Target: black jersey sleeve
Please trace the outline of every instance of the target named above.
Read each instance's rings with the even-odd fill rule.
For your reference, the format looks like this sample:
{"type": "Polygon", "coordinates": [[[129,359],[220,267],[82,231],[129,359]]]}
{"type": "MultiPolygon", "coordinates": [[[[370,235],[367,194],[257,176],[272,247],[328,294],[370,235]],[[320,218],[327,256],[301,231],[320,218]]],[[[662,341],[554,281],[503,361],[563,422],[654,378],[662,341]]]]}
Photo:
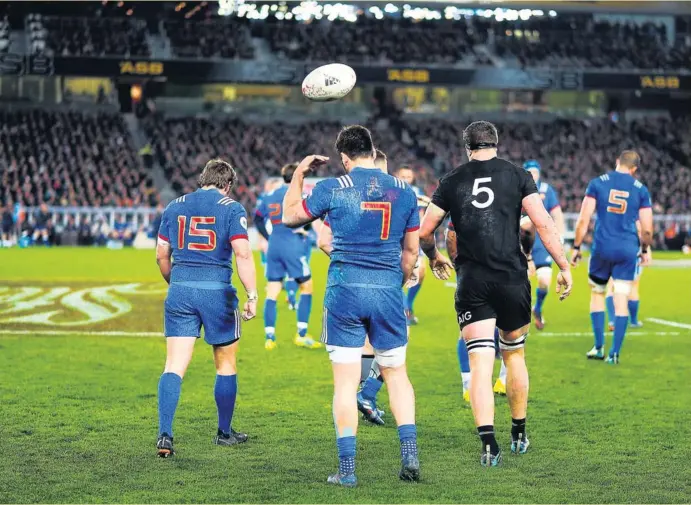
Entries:
{"type": "Polygon", "coordinates": [[[435,205],[444,211],[449,212],[450,208],[449,204],[446,199],[445,194],[445,188],[447,184],[447,178],[442,178],[439,182],[438,186],[433,195],[431,201],[431,203],[435,205]]]}
{"type": "Polygon", "coordinates": [[[520,186],[522,198],[524,198],[530,195],[538,192],[536,184],[532,176],[528,171],[518,169],[520,170],[520,186]]]}

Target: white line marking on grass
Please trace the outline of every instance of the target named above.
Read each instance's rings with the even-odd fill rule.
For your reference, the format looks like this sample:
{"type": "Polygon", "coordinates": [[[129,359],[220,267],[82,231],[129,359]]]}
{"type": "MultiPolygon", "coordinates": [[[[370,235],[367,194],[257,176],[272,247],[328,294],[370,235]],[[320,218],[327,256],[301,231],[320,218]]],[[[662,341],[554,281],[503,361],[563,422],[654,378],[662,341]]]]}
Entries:
{"type": "Polygon", "coordinates": [[[106,336],[141,337],[163,337],[163,332],[145,332],[107,331],[85,331],[79,330],[75,331],[67,330],[0,330],[0,335],[19,335],[34,336],[106,336]]]}
{"type": "MultiPolygon", "coordinates": [[[[531,332],[536,338],[545,337],[555,337],[578,336],[593,336],[593,332],[536,332],[531,332]]],[[[683,334],[680,332],[655,332],[647,331],[639,332],[635,331],[633,332],[627,332],[627,336],[653,335],[658,336],[671,336],[683,334]]]]}
{"type": "Polygon", "coordinates": [[[659,324],[673,327],[677,328],[690,329],[691,331],[691,324],[681,323],[655,318],[646,318],[646,320],[659,324]]]}

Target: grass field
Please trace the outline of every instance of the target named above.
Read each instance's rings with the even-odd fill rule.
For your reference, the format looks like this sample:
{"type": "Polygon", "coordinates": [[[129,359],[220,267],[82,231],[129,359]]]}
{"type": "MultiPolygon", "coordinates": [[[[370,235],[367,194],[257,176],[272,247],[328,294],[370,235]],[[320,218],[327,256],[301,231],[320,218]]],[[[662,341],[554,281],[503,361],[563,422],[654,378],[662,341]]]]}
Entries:
{"type": "MultiPolygon", "coordinates": [[[[455,348],[458,331],[452,310],[452,289],[429,276],[416,305],[421,324],[412,330],[408,364],[418,403],[418,428],[423,480],[419,484],[401,483],[396,476],[399,463],[397,434],[389,414],[386,427],[361,426],[358,438],[358,488],[349,490],[327,487],[324,479],[337,465],[331,413],[331,374],[326,352],[298,349],[291,344],[296,316],[279,303],[278,349],[265,353],[261,318],[244,325],[239,364],[239,394],[234,426],[251,434],[249,443],[230,449],[211,445],[216,419],[213,393],[214,370],[210,348],[201,341],[185,380],[175,426],[177,455],[172,461],[155,458],[157,382],[164,363],[164,340],[160,336],[165,285],[159,277],[152,251],[77,249],[0,250],[0,502],[270,503],[632,503],[689,502],[691,495],[691,268],[649,268],[643,275],[641,315],[646,327],[627,336],[620,367],[585,361],[584,354],[591,346],[585,266],[578,267],[573,296],[561,304],[551,295],[545,309],[548,325],[543,333],[532,332],[527,349],[531,382],[528,428],[532,443],[530,452],[522,458],[506,456],[503,467],[486,471],[478,465],[479,445],[469,408],[462,402],[455,348]],[[683,324],[678,328],[648,318],[683,324]]],[[[318,336],[327,259],[316,253],[313,261],[316,296],[310,331],[318,336]]],[[[497,398],[497,425],[500,441],[507,448],[510,419],[505,399],[497,398]]]]}

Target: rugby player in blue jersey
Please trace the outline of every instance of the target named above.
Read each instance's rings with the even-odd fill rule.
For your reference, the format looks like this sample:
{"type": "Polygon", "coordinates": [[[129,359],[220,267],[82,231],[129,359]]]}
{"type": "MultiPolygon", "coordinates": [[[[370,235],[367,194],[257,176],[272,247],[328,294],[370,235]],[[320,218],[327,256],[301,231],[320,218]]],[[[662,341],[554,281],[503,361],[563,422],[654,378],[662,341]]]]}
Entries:
{"type": "Polygon", "coordinates": [[[237,389],[236,353],[241,332],[240,319],[249,320],[256,315],[257,299],[255,265],[247,234],[247,216],[244,207],[229,196],[237,178],[235,171],[229,163],[219,159],[213,159],[207,163],[199,178],[200,189],[180,197],[170,203],[163,213],[159,230],[156,256],[160,271],[169,286],[164,308],[164,327],[167,349],[165,368],[158,385],[159,436],[157,442],[157,451],[160,458],[174,455],[172,426],[180,395],[182,380],[192,357],[194,346],[203,326],[205,341],[213,347],[214,360],[217,372],[214,393],[218,411],[218,427],[213,442],[218,445],[229,446],[245,442],[248,436],[233,429],[232,425],[237,389]],[[232,255],[235,254],[239,277],[247,293],[247,298],[241,314],[236,290],[232,284],[232,255]]]}

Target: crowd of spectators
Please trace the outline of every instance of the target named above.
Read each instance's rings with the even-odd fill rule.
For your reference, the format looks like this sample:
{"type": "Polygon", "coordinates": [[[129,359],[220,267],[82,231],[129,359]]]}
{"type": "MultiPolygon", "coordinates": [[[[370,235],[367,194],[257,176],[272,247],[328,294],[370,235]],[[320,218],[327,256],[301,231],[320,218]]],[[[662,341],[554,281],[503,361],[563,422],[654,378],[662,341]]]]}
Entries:
{"type": "Polygon", "coordinates": [[[27,16],[27,26],[30,32],[32,52],[64,57],[75,56],[94,57],[105,56],[146,57],[150,55],[150,49],[147,40],[146,22],[138,19],[115,17],[76,17],[42,16],[38,14],[27,16]]]}
{"type": "Polygon", "coordinates": [[[306,24],[296,21],[282,21],[266,22],[254,28],[253,33],[268,40],[273,52],[280,56],[293,60],[388,64],[395,63],[454,64],[465,60],[471,64],[483,64],[489,61],[474,52],[473,46],[486,40],[486,32],[476,30],[472,21],[432,21],[414,22],[408,19],[397,19],[387,18],[380,20],[360,16],[355,23],[340,21],[323,21],[306,24]]]}
{"type": "Polygon", "coordinates": [[[36,206],[43,202],[53,205],[68,206],[121,206],[156,205],[157,195],[151,179],[142,165],[123,120],[119,114],[101,112],[94,114],[71,111],[50,111],[38,109],[22,110],[0,109],[0,201],[18,203],[25,206],[36,206]]]}
{"type": "Polygon", "coordinates": [[[171,20],[165,21],[165,31],[170,40],[173,53],[178,57],[191,58],[201,58],[250,59],[254,58],[254,47],[246,20],[235,18],[209,18],[203,21],[189,20],[171,20]]]}

